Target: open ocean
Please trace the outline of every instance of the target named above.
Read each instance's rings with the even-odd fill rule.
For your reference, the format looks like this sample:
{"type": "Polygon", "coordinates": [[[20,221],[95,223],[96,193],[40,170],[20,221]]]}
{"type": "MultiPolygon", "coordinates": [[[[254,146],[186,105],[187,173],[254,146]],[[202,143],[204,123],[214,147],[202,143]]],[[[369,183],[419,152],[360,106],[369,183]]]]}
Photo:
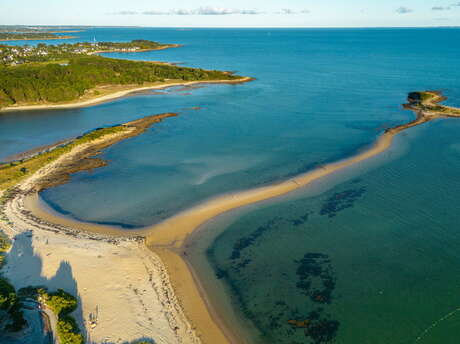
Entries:
{"type": "MultiPolygon", "coordinates": [[[[182,48],[142,53],[104,54],[111,57],[175,62],[188,66],[233,71],[258,80],[242,85],[217,85],[146,92],[90,108],[0,114],[0,158],[78,135],[89,130],[163,112],[178,112],[180,116],[166,120],[141,135],[108,148],[101,156],[111,162],[106,167],[73,175],[69,183],[42,192],[43,199],[58,211],[84,221],[117,224],[129,229],[150,225],[214,196],[278,181],[357,152],[372,143],[387,127],[410,121],[414,113],[401,109],[408,92],[416,90],[442,90],[448,98],[447,104],[460,107],[460,29],[184,29],[98,28],[79,33],[79,40],[118,41],[144,39],[183,44],[182,48]]],[[[267,344],[391,344],[458,344],[460,340],[460,227],[459,223],[460,167],[460,119],[437,120],[402,133],[388,152],[366,164],[291,195],[235,212],[204,225],[207,238],[195,251],[196,268],[215,304],[223,302],[236,319],[230,323],[242,327],[248,343],[267,344]]]]}

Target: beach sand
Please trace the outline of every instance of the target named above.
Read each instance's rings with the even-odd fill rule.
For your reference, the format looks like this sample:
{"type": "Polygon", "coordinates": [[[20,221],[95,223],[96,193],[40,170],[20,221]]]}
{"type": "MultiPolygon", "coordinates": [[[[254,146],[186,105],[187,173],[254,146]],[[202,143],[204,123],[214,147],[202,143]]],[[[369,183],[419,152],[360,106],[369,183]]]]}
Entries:
{"type": "Polygon", "coordinates": [[[45,286],[53,290],[61,288],[78,297],[80,306],[73,314],[91,343],[119,343],[141,339],[151,339],[158,343],[200,343],[178,304],[170,284],[168,274],[158,257],[140,242],[125,240],[114,242],[67,235],[47,231],[23,221],[8,209],[8,216],[15,222],[14,229],[2,228],[11,236],[15,238],[3,274],[18,288],[29,286],[45,286]],[[97,326],[92,329],[89,323],[90,315],[97,316],[97,326]],[[27,232],[31,228],[32,234],[27,232]]]}
{"type": "Polygon", "coordinates": [[[170,87],[181,86],[186,86],[202,84],[236,84],[248,82],[254,79],[248,77],[234,80],[194,81],[187,82],[183,81],[174,81],[162,83],[157,83],[146,86],[133,85],[125,86],[108,86],[97,88],[97,89],[102,95],[88,97],[90,99],[81,99],[74,102],[70,102],[61,104],[48,104],[26,105],[15,105],[3,108],[0,109],[0,113],[3,112],[40,110],[64,109],[79,108],[86,107],[103,103],[116,99],[124,97],[130,94],[151,90],[165,89],[170,87]]]}
{"type": "MultiPolygon", "coordinates": [[[[231,333],[219,318],[218,313],[208,302],[184,255],[184,244],[187,238],[203,224],[220,214],[251,204],[278,197],[307,186],[314,181],[365,161],[379,155],[391,146],[395,135],[407,129],[437,118],[450,117],[444,113],[440,114],[432,112],[426,113],[418,111],[415,106],[411,108],[416,114],[416,119],[411,122],[388,129],[380,136],[374,144],[365,150],[347,159],[321,166],[309,172],[279,183],[246,191],[230,193],[210,200],[177,215],[159,224],[137,231],[129,231],[129,234],[145,236],[146,248],[137,242],[121,245],[116,249],[131,250],[123,252],[134,256],[138,265],[147,258],[147,246],[150,250],[152,257],[158,258],[158,269],[170,276],[174,290],[172,298],[180,320],[182,315],[190,321],[184,328],[196,328],[196,334],[205,344],[242,343],[237,339],[232,337],[231,333]]],[[[37,194],[30,194],[36,177],[32,177],[20,186],[22,191],[8,203],[8,217],[15,227],[27,223],[38,231],[44,224],[58,232],[49,236],[59,236],[66,232],[79,236],[78,245],[83,245],[80,240],[91,240],[91,235],[100,236],[112,235],[116,237],[126,237],[128,232],[119,228],[83,223],[53,213],[43,207],[37,194]]],[[[123,283],[121,275],[130,274],[128,266],[124,272],[123,263],[114,258],[107,261],[99,273],[101,279],[110,278],[102,275],[107,271],[117,275],[117,288],[126,290],[121,296],[118,290],[112,290],[112,297],[127,297],[126,283],[130,283],[137,278],[142,283],[141,269],[133,268],[132,280],[123,283]]],[[[79,288],[85,308],[85,299],[92,300],[102,297],[98,292],[98,288],[83,290],[79,288]]],[[[87,264],[95,259],[83,259],[74,263],[75,275],[79,270],[83,276],[87,264]]],[[[90,249],[93,258],[99,251],[106,252],[106,246],[98,248],[90,249]]],[[[131,314],[135,320],[137,315],[145,323],[145,319],[138,310],[131,314]]],[[[112,310],[128,309],[125,304],[120,304],[112,310]]],[[[77,279],[79,285],[89,288],[83,277],[81,282],[77,279]]],[[[42,174],[46,174],[46,169],[53,168],[52,164],[43,169],[42,174]]],[[[56,252],[59,252],[58,246],[67,244],[56,242],[56,252]]],[[[91,307],[95,307],[95,301],[87,301],[91,307]]],[[[74,251],[63,249],[63,256],[67,253],[74,251]]],[[[137,326],[126,323],[122,326],[137,326]]],[[[124,242],[130,239],[116,239],[124,242]]],[[[48,252],[43,245],[42,252],[48,252]]],[[[147,298],[143,295],[141,299],[145,301],[147,298]]],[[[92,278],[100,278],[96,275],[92,278]]]]}
{"type": "Polygon", "coordinates": [[[247,205],[281,196],[305,186],[318,179],[373,157],[385,151],[391,144],[394,136],[397,132],[388,131],[382,135],[372,147],[367,150],[348,159],[338,162],[322,166],[312,171],[280,183],[250,190],[228,194],[216,198],[190,209],[154,226],[140,230],[128,231],[114,227],[80,222],[57,214],[44,207],[37,194],[25,195],[22,201],[18,201],[18,208],[23,207],[39,218],[51,224],[56,224],[79,231],[94,233],[100,235],[127,236],[128,234],[146,236],[146,245],[155,255],[159,256],[170,276],[175,294],[185,314],[203,343],[215,344],[234,343],[242,343],[238,339],[233,337],[230,331],[219,318],[218,311],[213,309],[203,292],[184,256],[182,249],[185,241],[196,229],[209,220],[225,212],[247,205]]]}

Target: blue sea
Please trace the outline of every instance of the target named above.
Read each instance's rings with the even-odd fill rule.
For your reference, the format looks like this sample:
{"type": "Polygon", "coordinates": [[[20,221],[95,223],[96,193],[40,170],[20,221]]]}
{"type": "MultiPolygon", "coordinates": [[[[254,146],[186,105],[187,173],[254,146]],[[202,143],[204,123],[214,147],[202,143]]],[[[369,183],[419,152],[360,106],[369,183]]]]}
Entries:
{"type": "MultiPolygon", "coordinates": [[[[42,192],[43,199],[56,210],[80,220],[121,225],[128,230],[157,223],[189,207],[220,194],[267,184],[310,170],[316,166],[352,155],[370,145],[387,127],[410,121],[414,114],[401,109],[408,92],[416,90],[443,90],[450,105],[460,106],[460,71],[457,67],[460,54],[460,28],[425,29],[192,29],[98,28],[79,33],[79,40],[118,41],[141,39],[183,44],[183,48],[141,53],[105,54],[110,57],[174,62],[187,66],[234,71],[257,79],[249,84],[174,88],[141,93],[96,106],[80,109],[8,113],[0,115],[0,160],[20,152],[68,138],[97,127],[121,123],[147,115],[176,111],[180,116],[163,121],[144,134],[111,147],[100,155],[110,163],[106,167],[73,175],[69,183],[42,192]]],[[[203,227],[202,241],[193,252],[196,270],[206,283],[211,299],[231,314],[227,323],[240,328],[248,343],[435,344],[460,343],[460,240],[458,220],[460,185],[460,121],[445,119],[414,128],[400,135],[390,151],[366,164],[278,200],[252,206],[212,221],[203,227]]]]}

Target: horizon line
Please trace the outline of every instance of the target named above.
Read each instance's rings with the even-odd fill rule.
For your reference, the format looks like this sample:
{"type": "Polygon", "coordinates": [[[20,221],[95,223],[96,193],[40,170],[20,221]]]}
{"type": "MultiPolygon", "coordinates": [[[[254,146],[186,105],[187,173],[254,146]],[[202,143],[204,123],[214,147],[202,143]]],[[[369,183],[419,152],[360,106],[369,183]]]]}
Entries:
{"type": "Polygon", "coordinates": [[[154,28],[162,29],[166,28],[177,29],[247,29],[377,29],[381,28],[386,29],[406,29],[415,28],[413,29],[422,28],[460,28],[460,25],[431,25],[409,26],[159,26],[129,25],[89,25],[67,24],[50,24],[52,25],[44,24],[2,24],[0,27],[23,26],[30,27],[58,27],[103,28],[154,28]]]}

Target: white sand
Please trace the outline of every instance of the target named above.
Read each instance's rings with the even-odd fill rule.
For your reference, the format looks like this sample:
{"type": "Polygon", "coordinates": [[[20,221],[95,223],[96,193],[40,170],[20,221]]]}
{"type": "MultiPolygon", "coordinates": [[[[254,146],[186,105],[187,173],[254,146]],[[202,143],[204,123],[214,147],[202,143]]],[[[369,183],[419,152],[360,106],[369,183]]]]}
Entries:
{"type": "Polygon", "coordinates": [[[174,295],[167,272],[158,257],[145,247],[144,243],[126,239],[111,243],[105,240],[92,240],[88,237],[81,236],[77,237],[50,232],[46,225],[27,223],[19,211],[21,207],[21,196],[8,206],[6,212],[9,219],[14,222],[14,227],[7,226],[3,221],[0,226],[6,233],[15,238],[4,272],[16,288],[43,285],[53,290],[61,288],[80,298],[81,307],[73,314],[92,342],[99,343],[105,342],[118,343],[144,338],[152,339],[157,343],[200,343],[184,315],[174,295]],[[90,328],[88,320],[97,311],[98,323],[94,330],[90,328]],[[27,230],[33,230],[32,234],[28,234],[27,230]]]}
{"type": "Polygon", "coordinates": [[[27,105],[14,105],[0,109],[0,112],[21,111],[39,110],[79,108],[104,103],[116,99],[124,97],[130,94],[150,90],[156,90],[179,86],[188,86],[202,84],[233,84],[244,83],[252,80],[252,78],[244,77],[243,78],[234,80],[220,80],[180,82],[169,82],[148,86],[141,87],[137,86],[128,87],[127,89],[96,97],[86,100],[78,100],[74,102],[59,104],[49,104],[27,105]]]}
{"type": "MultiPolygon", "coordinates": [[[[5,275],[16,288],[43,285],[53,290],[61,288],[80,298],[80,306],[74,315],[89,339],[95,343],[122,343],[144,338],[151,339],[156,343],[189,343],[198,344],[200,341],[186,318],[173,290],[165,267],[157,255],[147,249],[144,242],[127,238],[115,239],[99,234],[81,233],[74,228],[53,225],[29,215],[24,206],[25,195],[20,192],[14,199],[8,202],[3,212],[8,221],[0,221],[0,229],[13,238],[13,245],[7,259],[7,264],[3,270],[5,275]],[[93,330],[89,325],[90,312],[98,315],[97,325],[93,330]]],[[[24,193],[32,190],[37,180],[51,172],[67,159],[91,144],[86,143],[77,147],[35,173],[17,187],[24,193]]],[[[123,134],[119,132],[94,141],[92,144],[123,134]]]]}

